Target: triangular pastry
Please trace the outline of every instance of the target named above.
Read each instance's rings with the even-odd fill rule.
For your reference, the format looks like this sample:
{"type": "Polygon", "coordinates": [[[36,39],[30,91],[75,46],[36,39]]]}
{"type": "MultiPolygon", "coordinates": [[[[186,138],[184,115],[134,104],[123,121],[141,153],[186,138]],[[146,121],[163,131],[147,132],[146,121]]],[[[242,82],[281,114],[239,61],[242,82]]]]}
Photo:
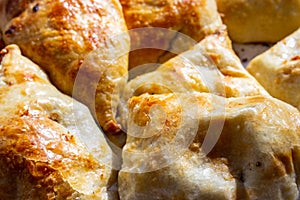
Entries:
{"type": "Polygon", "coordinates": [[[250,62],[246,68],[257,80],[271,95],[275,97],[291,104],[299,109],[300,109],[300,29],[299,29],[281,41],[265,52],[261,54],[256,57],[250,62]]]}
{"type": "Polygon", "coordinates": [[[114,176],[112,169],[113,154],[102,133],[98,128],[86,107],[58,91],[49,81],[45,73],[36,65],[28,59],[22,56],[19,48],[15,45],[10,45],[1,51],[0,78],[0,178],[0,199],[98,199],[96,200],[115,198],[117,192],[109,191],[109,187],[113,184],[114,176]]]}
{"type": "Polygon", "coordinates": [[[269,97],[259,96],[227,98],[205,93],[172,93],[154,95],[144,94],[130,99],[129,104],[128,134],[126,144],[123,150],[123,167],[119,174],[119,188],[120,198],[125,200],[139,199],[220,199],[297,199],[299,195],[300,143],[299,137],[300,125],[300,114],[295,108],[281,101],[269,97]],[[209,143],[214,145],[209,151],[205,152],[209,143]]]}
{"type": "Polygon", "coordinates": [[[17,1],[5,0],[0,1],[0,28],[5,44],[17,44],[21,49],[23,54],[36,63],[46,71],[54,85],[63,92],[74,97],[84,103],[89,107],[93,114],[97,116],[98,121],[105,131],[115,133],[120,131],[120,127],[115,118],[117,104],[118,104],[119,94],[127,80],[127,76],[129,44],[129,38],[120,3],[116,0],[86,0],[72,1],[50,0],[36,0],[32,1],[24,0],[17,1]]]}
{"type": "Polygon", "coordinates": [[[298,177],[300,162],[299,134],[300,128],[300,113],[293,107],[270,96],[265,90],[243,67],[240,61],[233,51],[228,37],[223,33],[209,35],[193,48],[166,62],[154,71],[133,78],[127,85],[123,95],[124,106],[120,116],[127,128],[127,139],[122,156],[123,161],[122,168],[119,174],[119,193],[121,199],[278,199],[294,199],[299,196],[298,187],[299,182],[298,177]],[[128,102],[127,109],[124,102],[128,102]]]}
{"type": "Polygon", "coordinates": [[[209,35],[191,49],[171,59],[157,68],[156,70],[147,73],[143,73],[144,68],[137,68],[129,71],[129,77],[132,74],[141,74],[130,80],[126,86],[122,97],[121,116],[123,123],[127,120],[122,117],[122,113],[126,111],[126,106],[127,100],[133,96],[139,95],[144,93],[155,94],[178,92],[180,93],[189,92],[206,92],[228,97],[236,97],[262,95],[268,95],[264,88],[244,69],[239,59],[231,48],[231,43],[223,29],[223,31],[216,34],[209,35]]]}

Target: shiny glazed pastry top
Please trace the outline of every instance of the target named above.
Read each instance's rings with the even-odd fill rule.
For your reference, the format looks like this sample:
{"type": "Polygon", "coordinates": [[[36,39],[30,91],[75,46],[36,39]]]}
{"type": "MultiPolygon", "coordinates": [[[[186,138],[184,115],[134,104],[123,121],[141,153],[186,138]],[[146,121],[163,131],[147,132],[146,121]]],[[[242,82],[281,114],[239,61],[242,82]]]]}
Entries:
{"type": "Polygon", "coordinates": [[[140,199],[177,199],[188,200],[193,199],[222,200],[227,199],[231,200],[240,199],[262,199],[269,200],[274,199],[291,200],[299,198],[300,148],[299,144],[300,120],[299,111],[290,105],[273,98],[262,96],[255,96],[226,98],[207,93],[186,93],[144,94],[132,97],[129,102],[128,135],[126,144],[123,150],[123,166],[118,177],[120,198],[125,200],[140,199]]]}
{"type": "Polygon", "coordinates": [[[150,63],[163,63],[172,57],[188,49],[205,37],[205,36],[216,32],[222,24],[220,16],[217,9],[215,0],[186,0],[182,1],[174,0],[161,0],[157,1],[149,0],[120,0],[123,8],[124,17],[131,37],[131,46],[132,50],[129,55],[129,68],[131,68],[150,63]],[[151,27],[154,29],[149,29],[151,27]]]}
{"type": "Polygon", "coordinates": [[[119,131],[120,127],[115,118],[119,93],[127,78],[127,53],[129,50],[129,40],[126,25],[123,16],[120,3],[115,0],[86,0],[78,1],[68,0],[64,1],[58,0],[19,0],[17,1],[5,0],[0,1],[0,27],[5,44],[17,44],[21,49],[23,54],[39,65],[43,69],[47,72],[51,80],[55,86],[68,95],[72,95],[88,106],[94,114],[105,131],[114,133],[119,131]]]}
{"type": "MultiPolygon", "coordinates": [[[[42,0],[1,0],[0,5],[0,27],[5,44],[16,43],[29,59],[22,56],[19,48],[15,45],[9,45],[1,52],[0,79],[0,123],[0,198],[11,199],[107,199],[111,200],[170,199],[285,199],[295,199],[299,198],[300,168],[300,115],[298,110],[288,104],[273,98],[244,68],[232,48],[231,41],[216,9],[216,2],[212,0],[164,0],[160,1],[140,0],[42,0]],[[175,31],[168,35],[172,42],[163,40],[161,45],[169,50],[177,50],[177,56],[160,51],[136,52],[130,55],[130,62],[148,62],[152,60],[164,63],[150,73],[132,69],[129,73],[130,81],[126,84],[129,44],[147,45],[161,39],[162,34],[150,39],[147,30],[140,35],[130,34],[131,38],[137,40],[130,43],[125,21],[129,29],[145,27],[160,27],[175,31]],[[83,105],[64,95],[51,85],[45,73],[28,59],[39,64],[48,74],[52,82],[63,92],[79,99],[87,105],[106,132],[117,133],[121,127],[116,121],[117,105],[121,123],[127,132],[126,144],[123,149],[108,144],[87,110],[83,105]],[[181,32],[192,38],[194,42],[188,44],[177,38],[181,32]],[[117,163],[117,173],[110,168],[117,163]],[[113,157],[116,149],[121,157],[113,157]],[[136,77],[131,72],[139,72],[136,77]]],[[[296,72],[295,67],[282,73],[296,72]]]]}
{"type": "Polygon", "coordinates": [[[1,199],[74,199],[78,198],[85,199],[105,199],[112,198],[113,192],[108,192],[113,176],[111,167],[112,153],[103,135],[99,130],[85,106],[58,91],[49,81],[45,73],[30,60],[22,56],[19,48],[11,44],[1,51],[0,70],[0,178],[0,191],[1,199]]]}

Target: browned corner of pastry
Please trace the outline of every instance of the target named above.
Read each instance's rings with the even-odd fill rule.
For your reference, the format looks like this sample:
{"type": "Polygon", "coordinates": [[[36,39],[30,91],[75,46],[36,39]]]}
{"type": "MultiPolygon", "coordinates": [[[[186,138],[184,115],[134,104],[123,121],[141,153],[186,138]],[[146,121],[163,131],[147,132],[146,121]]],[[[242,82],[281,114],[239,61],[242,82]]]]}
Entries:
{"type": "Polygon", "coordinates": [[[108,134],[118,134],[121,130],[121,126],[119,124],[112,120],[109,120],[111,121],[106,122],[104,126],[103,127],[104,131],[108,134]]]}
{"type": "Polygon", "coordinates": [[[122,131],[124,130],[120,130],[115,134],[108,134],[106,135],[109,141],[113,143],[116,147],[120,148],[124,148],[123,147],[126,143],[127,136],[126,132],[122,131]]]}
{"type": "Polygon", "coordinates": [[[3,58],[8,52],[8,50],[4,48],[1,48],[0,55],[0,61],[1,63],[3,58]]]}

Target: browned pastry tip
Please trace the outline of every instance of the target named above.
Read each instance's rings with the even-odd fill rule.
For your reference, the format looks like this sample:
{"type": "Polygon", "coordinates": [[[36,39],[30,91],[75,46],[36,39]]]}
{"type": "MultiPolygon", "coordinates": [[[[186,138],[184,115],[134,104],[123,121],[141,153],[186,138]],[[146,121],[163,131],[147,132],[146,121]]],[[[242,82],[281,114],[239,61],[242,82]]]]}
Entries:
{"type": "Polygon", "coordinates": [[[92,117],[86,107],[58,91],[49,81],[46,74],[33,62],[21,55],[20,49],[15,45],[10,45],[1,51],[0,76],[0,187],[0,199],[74,199],[78,198],[91,199],[107,199],[109,195],[108,189],[112,176],[111,167],[99,160],[102,156],[109,159],[110,155],[110,148],[101,132],[97,129],[92,117]],[[101,152],[97,155],[89,148],[94,145],[97,147],[96,152],[101,152]],[[79,120],[74,118],[75,112],[79,120]]]}
{"type": "Polygon", "coordinates": [[[16,1],[2,0],[0,6],[0,27],[5,44],[17,44],[21,49],[23,54],[35,62],[46,71],[54,85],[63,92],[74,97],[89,106],[91,110],[96,109],[96,117],[105,131],[114,133],[119,131],[120,127],[115,118],[119,94],[127,79],[127,75],[129,43],[129,38],[120,3],[116,0],[42,0],[20,0],[16,1]],[[82,80],[82,85],[74,87],[74,84],[80,75],[82,80]],[[76,89],[81,91],[74,94],[76,89]],[[85,69],[81,71],[83,64],[85,69]],[[95,105],[93,97],[95,97],[95,105]]]}
{"type": "Polygon", "coordinates": [[[271,95],[288,103],[300,109],[300,42],[300,28],[294,32],[280,41],[268,50],[261,54],[257,56],[248,64],[247,69],[257,80],[271,95]]]}

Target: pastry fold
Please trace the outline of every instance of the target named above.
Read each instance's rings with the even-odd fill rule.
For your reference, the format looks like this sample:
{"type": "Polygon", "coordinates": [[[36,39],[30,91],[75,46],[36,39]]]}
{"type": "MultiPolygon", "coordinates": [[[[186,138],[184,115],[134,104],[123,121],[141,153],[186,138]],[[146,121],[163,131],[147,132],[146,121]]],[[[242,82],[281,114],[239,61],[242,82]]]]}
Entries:
{"type": "Polygon", "coordinates": [[[127,80],[128,57],[129,47],[129,38],[120,3],[116,0],[68,0],[64,1],[58,0],[22,0],[16,1],[4,0],[0,2],[0,27],[5,44],[17,44],[24,55],[36,63],[46,71],[54,85],[63,92],[74,97],[87,105],[98,120],[98,121],[105,131],[113,133],[120,131],[120,126],[115,119],[117,105],[119,98],[119,94],[127,80]]]}
{"type": "Polygon", "coordinates": [[[182,52],[187,50],[202,39],[207,35],[214,33],[222,26],[222,22],[219,13],[218,14],[215,0],[191,0],[187,1],[169,0],[162,0],[158,1],[148,0],[120,0],[123,8],[124,17],[131,37],[131,46],[132,50],[129,55],[129,68],[140,66],[144,64],[159,63],[161,64],[182,52]]]}
{"type": "Polygon", "coordinates": [[[297,199],[299,195],[299,184],[300,150],[299,146],[300,116],[298,110],[288,104],[270,97],[259,96],[226,98],[207,93],[197,93],[192,94],[180,93],[151,95],[147,94],[131,98],[129,103],[128,135],[126,144],[123,150],[123,167],[119,174],[119,191],[121,199],[239,199],[297,199]],[[206,151],[209,143],[215,143],[211,151],[206,151]]]}
{"type": "Polygon", "coordinates": [[[271,95],[292,105],[300,109],[300,29],[299,29],[281,41],[265,52],[261,54],[256,57],[250,62],[246,68],[257,80],[271,95]]]}
{"type": "Polygon", "coordinates": [[[63,94],[54,87],[49,81],[46,74],[36,65],[28,59],[22,56],[19,48],[15,45],[10,45],[1,51],[0,80],[0,178],[0,191],[1,199],[78,199],[108,199],[116,196],[116,192],[109,191],[109,187],[113,184],[114,174],[112,170],[112,164],[113,154],[102,133],[94,122],[89,110],[82,104],[63,94]]]}

